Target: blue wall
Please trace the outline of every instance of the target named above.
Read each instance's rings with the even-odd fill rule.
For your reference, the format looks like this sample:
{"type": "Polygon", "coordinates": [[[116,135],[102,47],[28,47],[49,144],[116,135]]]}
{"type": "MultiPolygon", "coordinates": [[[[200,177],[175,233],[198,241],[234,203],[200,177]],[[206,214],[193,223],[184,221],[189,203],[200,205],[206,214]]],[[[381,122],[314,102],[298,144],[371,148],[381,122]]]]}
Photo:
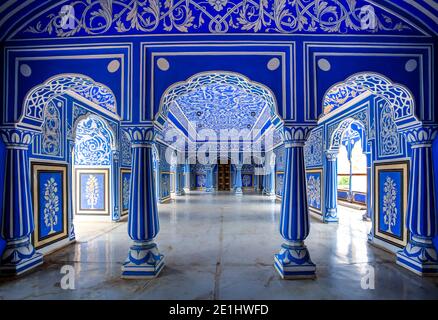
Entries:
{"type": "MultiPolygon", "coordinates": [[[[434,169],[435,181],[435,185],[436,199],[438,199],[438,139],[435,139],[433,145],[433,159],[434,169]]],[[[438,249],[438,235],[434,240],[435,247],[438,249]]]]}
{"type": "MultiPolygon", "coordinates": [[[[0,181],[3,181],[4,177],[5,155],[6,151],[3,142],[0,142],[0,181]]],[[[0,239],[0,257],[2,254],[5,246],[5,242],[1,237],[0,239]]],[[[3,199],[3,190],[4,186],[5,185],[1,184],[0,189],[0,199],[3,199]]],[[[0,201],[0,218],[1,218],[3,207],[2,209],[3,204],[3,201],[0,201]]]]}

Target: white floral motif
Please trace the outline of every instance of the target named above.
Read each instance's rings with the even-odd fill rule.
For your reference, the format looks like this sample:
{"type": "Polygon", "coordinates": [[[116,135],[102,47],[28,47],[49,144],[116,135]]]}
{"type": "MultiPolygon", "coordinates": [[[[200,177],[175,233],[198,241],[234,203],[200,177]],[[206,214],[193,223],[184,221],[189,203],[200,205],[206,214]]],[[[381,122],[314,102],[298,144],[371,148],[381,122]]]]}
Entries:
{"type": "Polygon", "coordinates": [[[78,124],[76,131],[76,141],[74,149],[75,161],[76,165],[111,165],[111,137],[110,132],[104,122],[97,118],[89,117],[78,124]]]}
{"type": "Polygon", "coordinates": [[[44,122],[42,128],[42,153],[47,155],[51,155],[58,156],[61,154],[61,132],[60,113],[58,109],[55,105],[53,101],[51,101],[44,110],[44,122]]]}
{"type": "Polygon", "coordinates": [[[312,175],[308,178],[307,185],[307,193],[308,197],[309,205],[316,208],[320,208],[321,204],[321,196],[320,192],[321,188],[320,177],[316,177],[312,175]]]}
{"type": "Polygon", "coordinates": [[[396,224],[398,212],[396,204],[397,192],[396,185],[395,181],[391,178],[387,176],[384,186],[384,191],[385,193],[383,198],[383,202],[384,222],[388,227],[387,232],[393,233],[392,228],[396,224]]]}
{"type": "Polygon", "coordinates": [[[56,182],[52,176],[44,185],[45,189],[44,194],[45,203],[44,210],[44,222],[46,227],[50,227],[49,235],[55,233],[54,227],[58,222],[58,217],[57,213],[59,212],[59,198],[57,194],[58,190],[58,186],[56,182]]]}
{"type": "Polygon", "coordinates": [[[380,118],[380,149],[379,156],[395,155],[399,153],[400,149],[399,145],[400,143],[399,139],[399,135],[396,124],[394,122],[393,109],[386,103],[381,113],[380,118]]]}
{"type": "Polygon", "coordinates": [[[250,175],[243,175],[243,177],[242,182],[244,187],[249,187],[251,183],[251,179],[250,175]]]}
{"type": "Polygon", "coordinates": [[[82,12],[75,19],[74,27],[64,30],[59,6],[50,12],[45,19],[39,20],[36,24],[25,29],[25,33],[40,34],[54,34],[59,37],[70,37],[82,33],[93,35],[103,34],[115,29],[117,33],[136,32],[158,32],[162,29],[167,32],[175,31],[184,32],[206,29],[211,33],[221,33],[241,31],[285,33],[305,32],[312,33],[345,33],[349,32],[372,33],[379,31],[396,33],[411,29],[408,25],[394,16],[380,10],[375,11],[374,19],[375,23],[373,28],[362,28],[363,13],[361,11],[362,5],[367,2],[331,0],[320,1],[300,0],[289,1],[283,0],[270,1],[266,0],[254,1],[228,0],[207,0],[217,14],[211,13],[208,7],[202,5],[203,1],[195,0],[176,1],[172,0],[152,0],[148,1],[140,0],[78,0],[73,2],[76,12],[82,12]],[[223,10],[226,5],[228,9],[223,10]]]}
{"type": "Polygon", "coordinates": [[[86,191],[85,195],[87,200],[87,202],[91,209],[95,209],[94,208],[97,203],[99,199],[99,184],[97,179],[95,175],[90,175],[86,183],[86,191]]]}
{"type": "Polygon", "coordinates": [[[122,195],[123,193],[123,207],[126,208],[128,207],[129,203],[130,186],[129,181],[127,177],[124,177],[123,182],[122,195]]]}
{"type": "Polygon", "coordinates": [[[221,11],[226,4],[227,4],[228,0],[208,0],[211,6],[212,5],[216,11],[221,11]]]}

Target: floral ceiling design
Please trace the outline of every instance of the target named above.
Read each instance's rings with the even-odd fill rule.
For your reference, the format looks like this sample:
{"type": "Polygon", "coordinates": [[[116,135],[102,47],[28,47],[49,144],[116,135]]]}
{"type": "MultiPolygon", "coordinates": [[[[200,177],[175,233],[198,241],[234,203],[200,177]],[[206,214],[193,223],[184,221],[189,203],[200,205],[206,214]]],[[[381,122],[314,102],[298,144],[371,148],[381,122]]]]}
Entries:
{"type": "Polygon", "coordinates": [[[168,32],[183,33],[191,32],[214,33],[258,32],[273,33],[359,33],[363,34],[381,32],[386,33],[415,32],[409,25],[395,16],[363,0],[327,0],[323,1],[303,0],[206,0],[166,1],[154,0],[77,0],[69,6],[58,6],[39,18],[24,30],[25,35],[54,35],[60,37],[69,37],[77,35],[101,35],[105,33],[121,34],[129,32],[138,33],[168,32]]]}

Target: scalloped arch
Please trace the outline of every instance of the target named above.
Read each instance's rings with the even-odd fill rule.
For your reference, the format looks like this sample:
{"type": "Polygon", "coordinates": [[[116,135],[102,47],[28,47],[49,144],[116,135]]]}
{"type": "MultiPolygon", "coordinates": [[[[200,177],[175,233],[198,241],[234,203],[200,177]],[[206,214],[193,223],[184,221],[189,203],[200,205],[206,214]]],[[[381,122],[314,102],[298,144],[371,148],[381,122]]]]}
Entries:
{"type": "Polygon", "coordinates": [[[177,82],[168,87],[161,97],[159,109],[155,117],[156,120],[159,116],[166,118],[171,104],[179,97],[183,95],[194,91],[204,86],[215,83],[224,84],[228,84],[236,86],[250,94],[261,96],[268,105],[271,110],[271,114],[277,115],[281,120],[282,118],[279,113],[275,96],[271,90],[266,86],[260,83],[253,81],[241,74],[233,72],[221,71],[209,71],[195,74],[185,81],[177,82]]]}
{"type": "Polygon", "coordinates": [[[18,124],[27,128],[39,130],[44,121],[44,109],[49,102],[55,98],[67,93],[74,93],[94,104],[99,111],[118,119],[116,99],[114,93],[107,86],[95,81],[89,77],[81,74],[69,74],[56,75],[50,78],[42,84],[36,86],[30,90],[25,97],[21,116],[19,120],[18,124]]]}
{"type": "Polygon", "coordinates": [[[421,124],[415,114],[415,104],[413,95],[409,89],[402,85],[393,82],[388,78],[378,73],[364,72],[355,74],[345,80],[334,85],[326,91],[323,101],[323,117],[338,109],[361,94],[367,92],[380,97],[387,101],[394,111],[394,121],[400,130],[404,130],[421,124]]]}

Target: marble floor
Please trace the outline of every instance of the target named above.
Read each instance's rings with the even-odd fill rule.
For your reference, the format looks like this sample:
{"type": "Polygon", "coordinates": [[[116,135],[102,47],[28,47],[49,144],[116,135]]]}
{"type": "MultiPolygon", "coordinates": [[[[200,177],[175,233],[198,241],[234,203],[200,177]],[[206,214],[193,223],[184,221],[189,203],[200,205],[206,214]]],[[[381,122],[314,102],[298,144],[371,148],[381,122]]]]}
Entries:
{"type": "Polygon", "coordinates": [[[78,239],[76,243],[45,257],[44,265],[23,277],[13,280],[0,279],[0,299],[438,299],[438,279],[422,278],[403,269],[394,263],[394,256],[367,243],[367,234],[371,224],[361,220],[362,212],[346,208],[340,209],[340,223],[327,225],[312,217],[310,234],[306,242],[313,260],[317,266],[317,278],[313,280],[284,281],[280,279],[273,266],[273,254],[280,249],[281,239],[278,230],[280,203],[257,194],[249,194],[239,197],[229,193],[210,194],[193,192],[169,203],[159,205],[161,231],[157,239],[160,251],[165,255],[166,265],[159,277],[153,280],[124,280],[120,278],[121,266],[126,257],[130,243],[126,229],[126,223],[82,222],[76,224],[78,239]],[[60,283],[63,274],[59,272],[64,265],[73,265],[75,273],[75,290],[63,290],[60,283]],[[366,290],[361,288],[361,281],[371,265],[375,275],[375,288],[366,290]]]}

